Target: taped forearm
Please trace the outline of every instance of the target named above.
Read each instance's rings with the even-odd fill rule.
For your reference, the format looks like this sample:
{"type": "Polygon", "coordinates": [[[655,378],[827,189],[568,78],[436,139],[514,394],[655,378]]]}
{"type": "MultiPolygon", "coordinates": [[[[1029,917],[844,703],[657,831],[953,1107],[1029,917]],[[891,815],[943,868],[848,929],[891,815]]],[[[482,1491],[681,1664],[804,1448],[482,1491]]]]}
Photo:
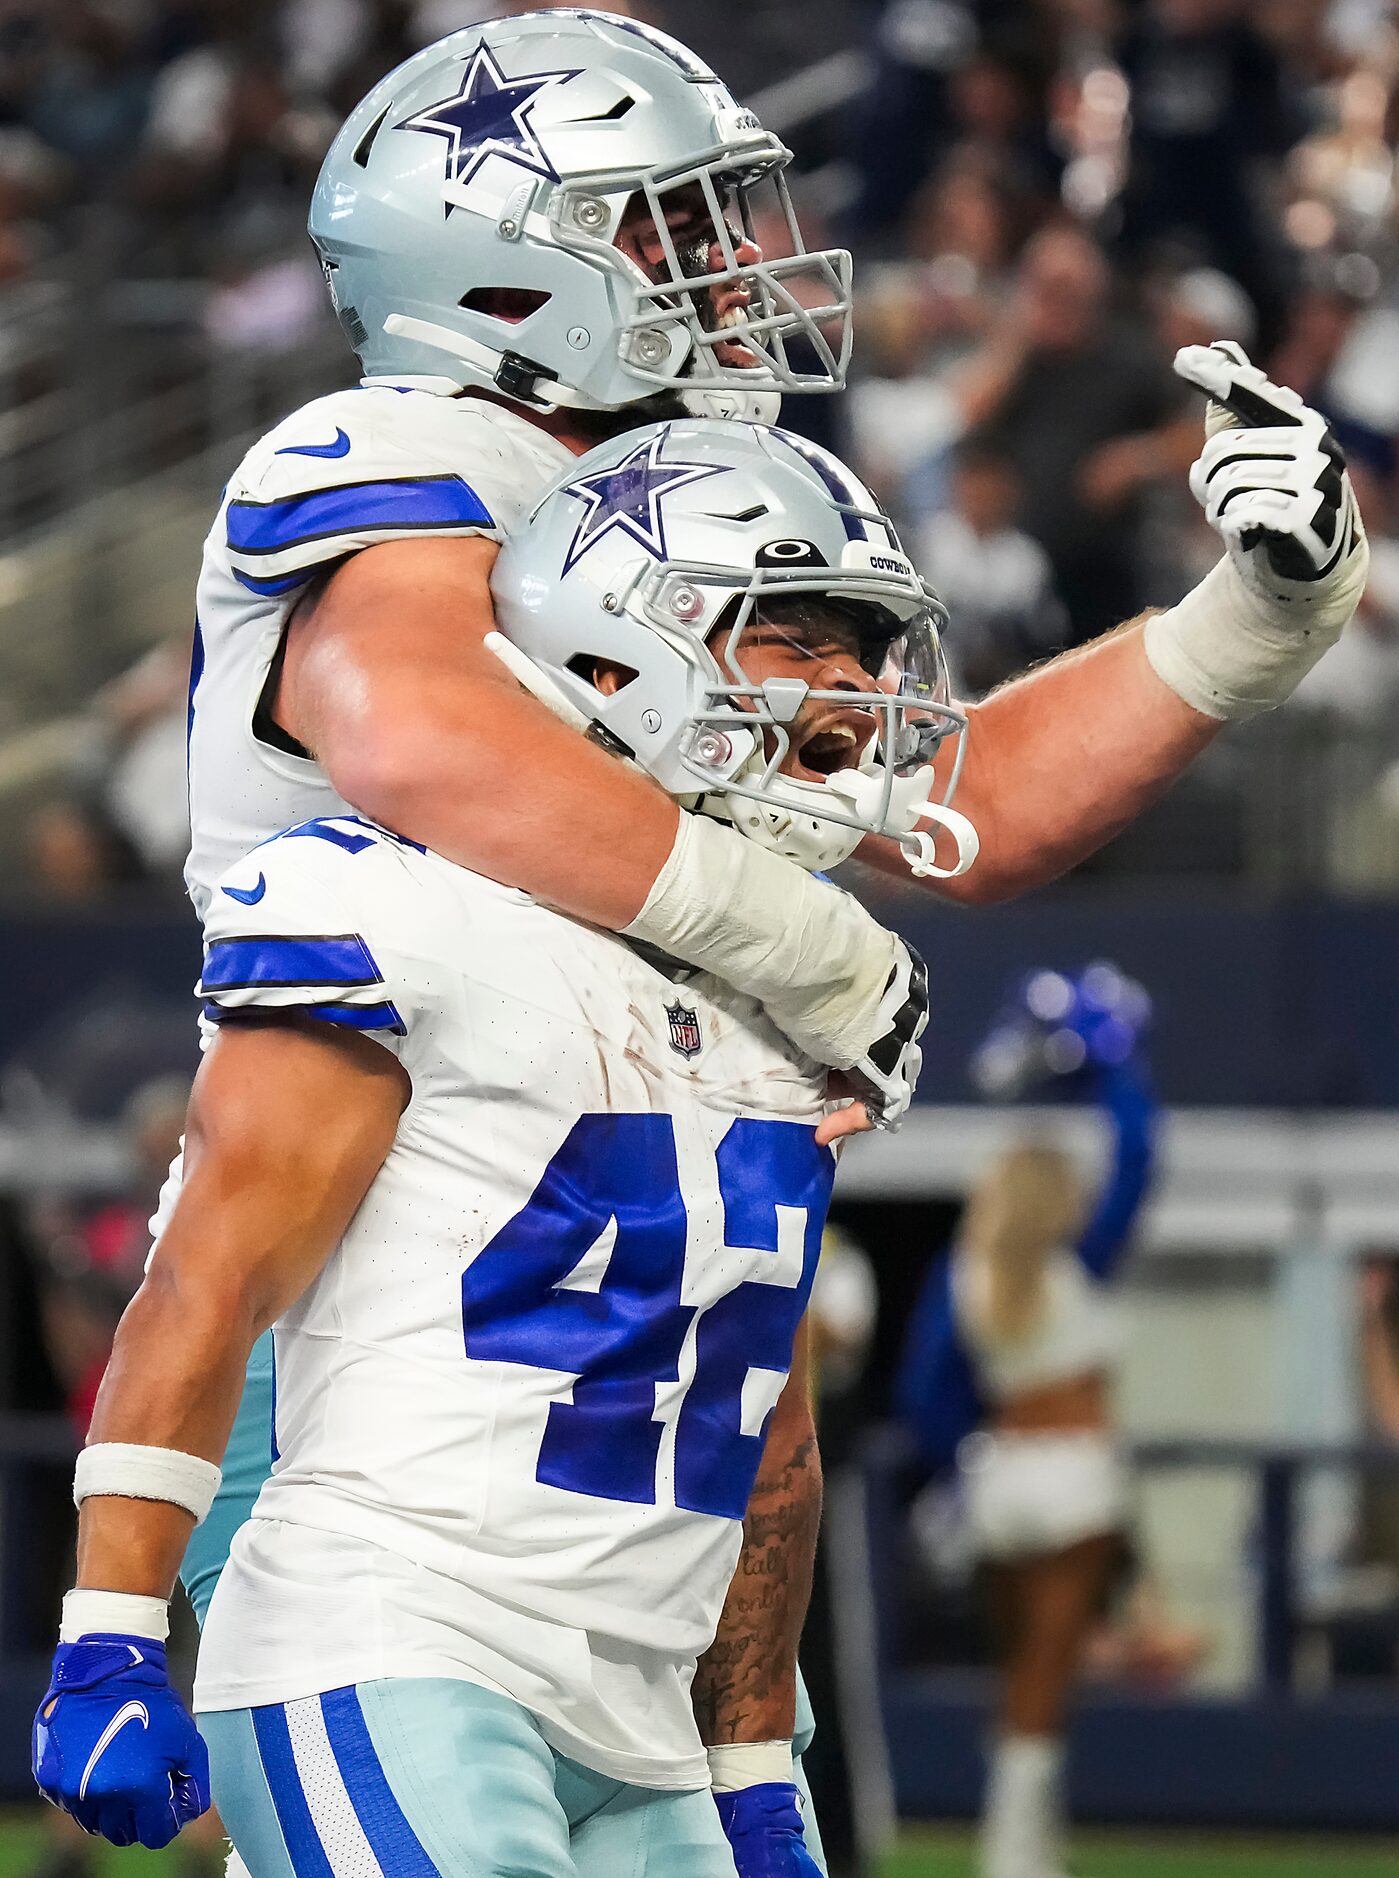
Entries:
{"type": "Polygon", "coordinates": [[[895,966],[895,940],[851,897],[711,820],[682,813],[675,843],[639,914],[623,932],[714,975],[763,1002],[776,1023],[815,1060],[836,1068],[850,1068],[868,1049],[870,1025],[895,966]]]}
{"type": "Polygon", "coordinates": [[[1242,720],[1282,704],[1337,637],[1353,611],[1358,595],[1344,595],[1337,605],[1298,618],[1269,607],[1246,587],[1227,555],[1177,605],[1147,620],[1143,648],[1158,677],[1198,712],[1220,721],[1242,720]]]}

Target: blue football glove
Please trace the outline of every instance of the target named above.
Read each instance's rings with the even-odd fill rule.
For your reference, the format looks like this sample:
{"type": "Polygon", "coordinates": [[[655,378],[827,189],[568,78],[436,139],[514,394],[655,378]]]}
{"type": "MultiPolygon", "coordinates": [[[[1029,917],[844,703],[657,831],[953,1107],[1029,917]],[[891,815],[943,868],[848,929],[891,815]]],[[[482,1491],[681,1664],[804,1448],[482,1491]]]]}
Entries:
{"type": "Polygon", "coordinates": [[[821,1870],[805,1846],[799,1789],[794,1784],[773,1782],[713,1794],[723,1829],[730,1843],[739,1878],[823,1878],[821,1870]]]}
{"type": "Polygon", "coordinates": [[[210,1804],[208,1753],[192,1718],[168,1680],[165,1645],[144,1637],[100,1635],[57,1646],[51,1682],[34,1720],[32,1762],[36,1781],[47,1799],[75,1818],[84,1830],[123,1847],[137,1842],[154,1850],[166,1846],[185,1825],[205,1812],[210,1804]]]}

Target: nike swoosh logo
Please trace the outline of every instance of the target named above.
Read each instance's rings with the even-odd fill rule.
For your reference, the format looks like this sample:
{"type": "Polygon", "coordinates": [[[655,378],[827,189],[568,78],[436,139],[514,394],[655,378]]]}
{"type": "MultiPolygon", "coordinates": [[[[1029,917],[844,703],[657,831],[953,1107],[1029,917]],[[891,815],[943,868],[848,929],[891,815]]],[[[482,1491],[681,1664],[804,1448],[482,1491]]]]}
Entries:
{"type": "Polygon", "coordinates": [[[265,875],[260,872],[255,884],[252,888],[242,889],[232,886],[224,886],[223,890],[228,896],[245,905],[250,906],[257,904],[264,896],[266,889],[265,875]]]}
{"type": "Polygon", "coordinates": [[[288,446],[279,449],[275,454],[300,454],[308,457],[338,459],[347,455],[351,447],[350,440],[342,428],[337,427],[335,438],[331,443],[322,445],[288,446]]]}
{"type": "Polygon", "coordinates": [[[98,1761],[117,1734],[129,1721],[138,1720],[144,1730],[149,1727],[149,1714],[144,1702],[130,1701],[117,1711],[100,1736],[89,1758],[81,1779],[78,1796],[80,1800],[85,1798],[90,1778],[98,1761]]]}

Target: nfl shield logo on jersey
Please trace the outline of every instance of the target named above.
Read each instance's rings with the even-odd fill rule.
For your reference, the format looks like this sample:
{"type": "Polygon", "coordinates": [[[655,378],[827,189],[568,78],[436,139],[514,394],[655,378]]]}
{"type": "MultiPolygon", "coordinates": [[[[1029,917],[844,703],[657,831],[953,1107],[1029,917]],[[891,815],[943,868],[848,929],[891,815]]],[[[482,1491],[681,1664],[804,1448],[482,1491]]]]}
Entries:
{"type": "Polygon", "coordinates": [[[684,1006],[678,999],[674,1004],[666,1007],[671,1047],[687,1059],[696,1056],[702,1047],[702,1037],[696,1009],[684,1006]]]}

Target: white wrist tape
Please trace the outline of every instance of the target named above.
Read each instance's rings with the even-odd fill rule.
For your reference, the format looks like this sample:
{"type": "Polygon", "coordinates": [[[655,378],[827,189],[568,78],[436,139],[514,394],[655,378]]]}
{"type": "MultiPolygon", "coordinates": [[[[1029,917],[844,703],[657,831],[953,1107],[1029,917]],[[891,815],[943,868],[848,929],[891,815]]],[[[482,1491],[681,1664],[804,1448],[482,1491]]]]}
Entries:
{"type": "Polygon", "coordinates": [[[805,1053],[829,1067],[848,1068],[864,1055],[873,1039],[870,1028],[895,962],[895,939],[851,897],[715,821],[682,812],[674,845],[642,909],[625,933],[719,977],[738,990],[762,1001],[773,1020],[805,1053]]]}
{"type": "Polygon", "coordinates": [[[1143,644],[1147,657],[1158,676],[1188,704],[1205,715],[1222,721],[1246,719],[1282,703],[1339,635],[1354,603],[1340,613],[1311,617],[1299,611],[1293,615],[1269,607],[1261,597],[1249,591],[1227,554],[1176,606],[1146,621],[1143,644]]]}
{"type": "Polygon", "coordinates": [[[178,1450],[124,1443],[100,1443],[83,1449],[76,1463],[73,1492],[74,1504],[80,1507],[89,1496],[116,1496],[166,1502],[182,1506],[201,1524],[210,1509],[220,1483],[221,1471],[214,1463],[178,1450]]]}
{"type": "Polygon", "coordinates": [[[713,1791],[718,1792],[733,1792],[757,1785],[773,1783],[794,1784],[794,1772],[791,1740],[727,1745],[709,1748],[707,1752],[713,1791]]]}
{"type": "Polygon", "coordinates": [[[64,1597],[59,1641],[70,1644],[93,1634],[135,1635],[163,1642],[169,1633],[168,1601],[158,1597],[82,1588],[69,1591],[64,1597]]]}

